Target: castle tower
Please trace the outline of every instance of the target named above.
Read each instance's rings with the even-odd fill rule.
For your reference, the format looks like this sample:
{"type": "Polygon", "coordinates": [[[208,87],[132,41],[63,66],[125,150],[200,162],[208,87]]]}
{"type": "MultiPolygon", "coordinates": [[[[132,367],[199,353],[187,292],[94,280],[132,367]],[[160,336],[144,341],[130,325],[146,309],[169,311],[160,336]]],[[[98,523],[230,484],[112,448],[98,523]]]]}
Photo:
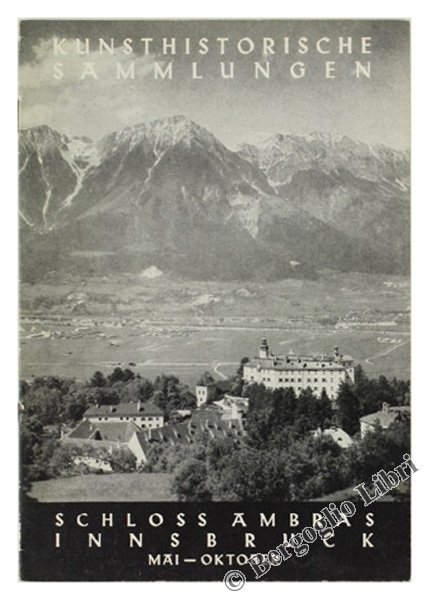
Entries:
{"type": "Polygon", "coordinates": [[[208,385],[196,385],[196,400],[197,408],[199,408],[203,405],[208,403],[215,398],[216,394],[216,388],[215,384],[210,384],[208,385]]]}
{"type": "Polygon", "coordinates": [[[266,338],[262,338],[261,345],[259,351],[259,358],[263,359],[269,357],[269,347],[266,338]]]}

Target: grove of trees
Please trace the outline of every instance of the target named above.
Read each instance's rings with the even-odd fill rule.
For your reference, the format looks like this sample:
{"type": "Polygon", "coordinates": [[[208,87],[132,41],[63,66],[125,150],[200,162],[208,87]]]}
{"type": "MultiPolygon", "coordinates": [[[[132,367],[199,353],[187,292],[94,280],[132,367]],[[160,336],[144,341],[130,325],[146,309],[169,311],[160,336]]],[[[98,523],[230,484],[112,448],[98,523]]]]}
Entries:
{"type": "Polygon", "coordinates": [[[303,390],[298,397],[292,389],[269,391],[262,385],[254,384],[243,391],[250,398],[246,424],[247,435],[239,446],[229,439],[219,441],[203,435],[192,445],[174,447],[157,443],[151,450],[145,470],[169,472],[173,478],[172,487],[179,499],[191,501],[214,500],[237,501],[273,501],[306,500],[323,496],[371,480],[371,476],[381,468],[390,469],[403,461],[402,455],[410,450],[410,420],[405,416],[386,430],[379,428],[360,439],[359,428],[359,416],[380,410],[384,401],[392,405],[409,404],[409,383],[396,380],[390,381],[383,377],[372,380],[367,378],[362,370],[358,369],[355,386],[343,385],[338,396],[335,409],[325,394],[318,398],[309,390],[303,390]],[[324,435],[315,436],[315,431],[331,427],[340,426],[355,438],[354,446],[342,450],[331,437],[324,435]]]}
{"type": "MultiPolygon", "coordinates": [[[[37,377],[30,384],[24,381],[20,382],[20,452],[21,478],[24,485],[29,481],[73,474],[77,472],[72,459],[77,450],[60,444],[59,440],[61,431],[64,427],[73,427],[81,420],[86,410],[93,405],[117,404],[124,402],[152,401],[162,409],[167,420],[172,412],[179,408],[193,408],[195,404],[187,386],[183,384],[173,375],[161,375],[152,382],[127,368],[116,367],[109,375],[105,376],[97,370],[88,382],[78,382],[74,379],[55,377],[37,377]]],[[[135,460],[131,461],[129,455],[113,461],[114,470],[131,470],[135,468],[135,460]]],[[[87,448],[87,454],[102,459],[93,449],[87,448]]]]}
{"type": "MultiPolygon", "coordinates": [[[[308,388],[297,396],[292,388],[272,391],[261,385],[242,386],[242,369],[247,359],[243,359],[236,374],[230,381],[231,393],[249,396],[249,409],[246,422],[246,434],[240,443],[229,438],[214,440],[207,434],[195,436],[192,444],[170,445],[158,442],[151,445],[144,471],[171,473],[172,489],[180,500],[194,501],[209,500],[285,501],[317,498],[370,479],[373,473],[382,468],[388,470],[402,462],[402,455],[410,450],[410,422],[406,415],[387,430],[377,429],[360,440],[359,423],[360,416],[380,410],[384,401],[391,405],[407,405],[410,401],[410,382],[382,377],[370,380],[358,366],[354,385],[342,385],[334,406],[325,393],[318,399],[308,388]],[[330,426],[339,426],[355,438],[354,446],[342,450],[330,437],[319,433],[330,426]]],[[[188,387],[173,375],[162,375],[151,381],[130,370],[118,368],[106,376],[97,371],[86,383],[58,377],[35,378],[31,384],[22,381],[20,393],[20,426],[22,479],[24,487],[32,480],[75,474],[82,469],[73,458],[78,450],[59,443],[61,427],[73,427],[81,418],[88,407],[95,404],[116,404],[122,402],[152,401],[163,410],[167,421],[177,409],[195,408],[195,401],[188,387]]],[[[126,451],[109,453],[87,448],[87,455],[108,461],[114,471],[135,470],[135,458],[126,451]]],[[[209,373],[202,375],[201,383],[213,383],[209,373]]]]}

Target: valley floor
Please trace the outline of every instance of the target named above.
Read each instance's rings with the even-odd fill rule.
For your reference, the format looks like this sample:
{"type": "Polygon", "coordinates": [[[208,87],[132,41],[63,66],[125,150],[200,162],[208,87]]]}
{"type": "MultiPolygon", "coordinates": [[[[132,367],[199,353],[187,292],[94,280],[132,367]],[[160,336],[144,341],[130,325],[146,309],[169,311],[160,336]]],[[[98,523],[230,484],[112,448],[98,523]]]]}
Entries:
{"type": "Polygon", "coordinates": [[[262,337],[267,337],[273,352],[319,353],[331,352],[335,345],[362,365],[369,377],[385,374],[389,378],[409,379],[410,360],[409,295],[409,278],[328,272],[321,274],[318,281],[290,280],[268,283],[254,282],[199,282],[168,280],[147,281],[127,275],[120,278],[80,280],[60,283],[23,284],[21,288],[21,377],[27,379],[37,376],[55,375],[87,380],[97,369],[107,374],[117,366],[134,368],[146,377],[153,378],[162,373],[175,374],[185,383],[193,385],[204,371],[209,371],[217,378],[224,378],[234,373],[241,358],[254,356],[262,337]]]}

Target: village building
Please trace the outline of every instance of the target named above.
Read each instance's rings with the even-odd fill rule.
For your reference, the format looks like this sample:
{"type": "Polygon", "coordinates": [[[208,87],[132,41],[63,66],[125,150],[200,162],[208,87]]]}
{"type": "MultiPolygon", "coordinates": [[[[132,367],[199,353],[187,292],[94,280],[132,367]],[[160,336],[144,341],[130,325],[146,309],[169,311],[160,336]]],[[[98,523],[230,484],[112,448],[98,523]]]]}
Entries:
{"type": "Polygon", "coordinates": [[[164,426],[164,415],[162,410],[157,406],[150,402],[143,402],[139,401],[134,403],[122,403],[115,405],[99,405],[90,407],[84,414],[83,418],[94,423],[125,423],[130,422],[134,423],[143,429],[152,429],[164,426]]]}
{"type": "Polygon", "coordinates": [[[91,406],[83,415],[83,420],[73,429],[62,436],[61,443],[81,449],[74,457],[75,464],[84,464],[89,467],[107,472],[112,470],[110,462],[96,456],[93,450],[102,450],[112,453],[115,448],[128,448],[135,456],[138,464],[144,464],[147,460],[148,451],[152,443],[166,443],[172,445],[193,444],[197,435],[205,433],[212,439],[232,439],[239,445],[244,435],[245,420],[248,407],[248,399],[225,395],[222,400],[211,403],[193,411],[182,411],[186,420],[181,423],[168,422],[165,426],[162,410],[150,402],[125,403],[116,405],[91,406]]]}
{"type": "Polygon", "coordinates": [[[379,426],[384,430],[390,427],[395,422],[402,419],[406,419],[410,418],[410,406],[390,406],[388,403],[384,402],[381,410],[371,414],[366,415],[360,418],[360,430],[361,438],[364,438],[367,433],[375,431],[379,426]]]}
{"type": "Polygon", "coordinates": [[[112,468],[111,461],[101,458],[104,453],[112,454],[113,449],[128,448],[128,443],[135,432],[141,431],[140,427],[133,422],[97,422],[87,419],[83,419],[77,426],[61,437],[61,443],[67,446],[75,448],[78,451],[73,455],[73,460],[76,465],[80,464],[85,465],[91,469],[100,470],[104,472],[112,472],[112,468]]]}
{"type": "Polygon", "coordinates": [[[267,341],[264,337],[259,350],[259,355],[244,365],[243,370],[243,379],[247,384],[258,383],[272,390],[284,388],[292,388],[297,394],[308,388],[317,396],[321,396],[323,390],[331,400],[335,400],[342,383],[354,383],[354,369],[352,357],[340,354],[337,346],[332,354],[309,355],[305,354],[296,355],[292,350],[286,355],[279,355],[271,353],[267,341]]]}
{"type": "Polygon", "coordinates": [[[221,400],[215,401],[212,403],[223,411],[223,419],[228,420],[238,420],[243,427],[245,427],[247,414],[249,407],[249,399],[244,397],[233,396],[229,394],[225,394],[221,400]]]}
{"type": "Polygon", "coordinates": [[[338,427],[333,426],[325,429],[318,428],[314,433],[314,437],[318,438],[322,436],[322,435],[330,437],[335,442],[343,449],[350,448],[354,443],[352,438],[347,432],[342,429],[338,427]]]}
{"type": "Polygon", "coordinates": [[[217,397],[217,390],[215,382],[209,384],[203,385],[196,385],[195,389],[196,395],[196,402],[197,408],[201,407],[204,404],[206,404],[213,400],[217,397]]]}
{"type": "Polygon", "coordinates": [[[144,464],[147,460],[151,445],[161,443],[173,446],[194,444],[198,434],[207,434],[209,438],[218,440],[225,439],[232,439],[237,447],[240,446],[245,434],[243,419],[234,418],[234,412],[212,405],[205,408],[196,409],[192,414],[191,418],[185,422],[176,424],[168,424],[161,428],[135,432],[127,445],[136,457],[138,464],[144,464]]]}
{"type": "Polygon", "coordinates": [[[227,380],[223,381],[215,381],[205,384],[197,384],[195,388],[195,395],[197,408],[201,407],[202,405],[211,403],[215,400],[221,398],[225,394],[229,392],[230,386],[230,382],[227,380]]]}
{"type": "Polygon", "coordinates": [[[77,465],[84,465],[91,469],[109,472],[113,471],[111,460],[102,457],[107,453],[111,455],[114,449],[129,448],[129,443],[133,435],[137,432],[161,428],[164,424],[164,416],[162,410],[151,402],[139,402],[133,403],[123,403],[115,405],[101,405],[93,406],[86,410],[81,421],[70,431],[62,435],[61,443],[74,449],[73,461],[77,465]]]}

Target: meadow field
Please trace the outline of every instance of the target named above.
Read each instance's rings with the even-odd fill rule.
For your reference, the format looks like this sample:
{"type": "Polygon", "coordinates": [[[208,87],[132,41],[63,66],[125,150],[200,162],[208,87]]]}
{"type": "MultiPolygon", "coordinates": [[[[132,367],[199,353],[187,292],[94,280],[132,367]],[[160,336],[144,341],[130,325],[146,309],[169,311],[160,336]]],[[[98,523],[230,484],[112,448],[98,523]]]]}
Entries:
{"type": "Polygon", "coordinates": [[[172,501],[177,500],[170,490],[170,475],[165,473],[116,473],[114,474],[91,474],[60,478],[34,482],[28,496],[40,502],[103,502],[107,500],[114,502],[120,502],[127,501],[131,502],[172,501]]]}

